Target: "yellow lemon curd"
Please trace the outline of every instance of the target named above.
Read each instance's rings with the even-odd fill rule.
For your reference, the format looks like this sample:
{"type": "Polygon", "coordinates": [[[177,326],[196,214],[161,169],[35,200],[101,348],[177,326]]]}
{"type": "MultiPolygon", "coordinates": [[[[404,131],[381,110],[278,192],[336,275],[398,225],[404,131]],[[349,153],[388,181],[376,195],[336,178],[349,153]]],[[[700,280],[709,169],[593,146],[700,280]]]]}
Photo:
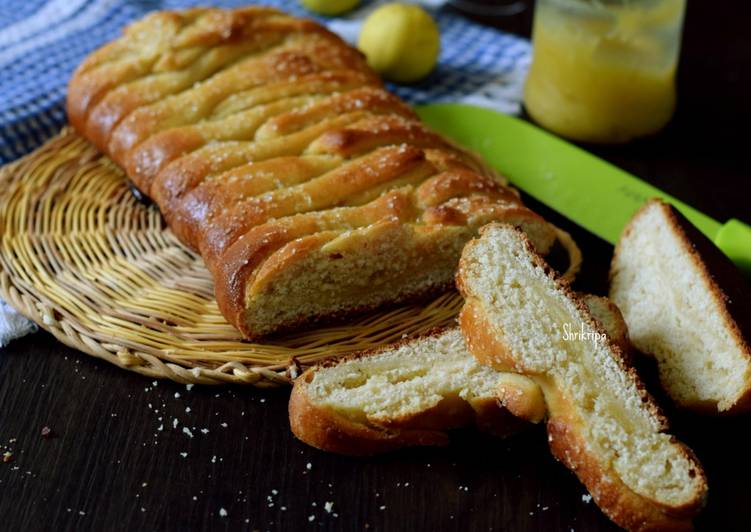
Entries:
{"type": "Polygon", "coordinates": [[[525,88],[525,106],[532,118],[547,129],[574,140],[603,143],[625,142],[633,138],[657,132],[669,121],[674,111],[676,101],[675,78],[685,0],[652,0],[612,2],[589,2],[582,0],[540,0],[536,11],[533,34],[533,61],[525,88]]]}

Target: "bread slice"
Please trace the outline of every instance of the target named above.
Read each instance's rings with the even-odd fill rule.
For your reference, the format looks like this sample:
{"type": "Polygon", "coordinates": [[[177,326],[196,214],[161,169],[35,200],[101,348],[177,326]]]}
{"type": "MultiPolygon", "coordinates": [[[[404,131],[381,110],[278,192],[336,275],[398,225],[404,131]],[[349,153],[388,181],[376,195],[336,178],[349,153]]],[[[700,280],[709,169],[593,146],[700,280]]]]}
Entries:
{"type": "Polygon", "coordinates": [[[509,225],[491,224],[481,230],[481,236],[468,244],[463,253],[456,282],[467,301],[460,317],[460,324],[470,351],[482,362],[502,371],[514,371],[531,377],[541,388],[547,405],[549,441],[552,453],[579,477],[602,510],[620,526],[633,530],[673,529],[690,528],[692,518],[703,505],[707,487],[702,468],[690,450],[666,433],[667,422],[633,370],[624,362],[622,354],[577,295],[549,269],[523,234],[509,225]]]}
{"type": "MultiPolygon", "coordinates": [[[[468,352],[458,327],[452,327],[372,351],[360,353],[310,369],[295,381],[289,407],[291,428],[299,439],[319,449],[351,455],[373,454],[411,445],[434,445],[448,443],[447,430],[475,423],[483,430],[503,437],[526,425],[521,420],[537,423],[545,416],[545,405],[540,389],[531,379],[517,374],[500,372],[481,364],[468,352]]],[[[625,349],[628,343],[625,324],[617,308],[605,298],[588,295],[583,300],[625,349]]]]}
{"type": "Polygon", "coordinates": [[[544,403],[538,387],[531,381],[519,375],[501,373],[478,363],[466,350],[460,329],[454,327],[387,347],[380,351],[355,355],[335,362],[328,366],[311,368],[296,380],[289,403],[290,423],[293,433],[303,441],[322,450],[351,455],[370,455],[412,445],[442,445],[448,443],[447,430],[475,423],[483,429],[498,435],[505,435],[521,428],[524,424],[499,403],[499,388],[507,387],[506,393],[518,414],[534,421],[540,421],[544,415],[544,403]]]}
{"type": "Polygon", "coordinates": [[[624,230],[612,261],[610,295],[622,309],[638,349],[655,357],[664,389],[679,406],[707,412],[736,412],[751,409],[751,288],[728,258],[671,206],[659,200],[652,200],[639,210],[624,230]]]}

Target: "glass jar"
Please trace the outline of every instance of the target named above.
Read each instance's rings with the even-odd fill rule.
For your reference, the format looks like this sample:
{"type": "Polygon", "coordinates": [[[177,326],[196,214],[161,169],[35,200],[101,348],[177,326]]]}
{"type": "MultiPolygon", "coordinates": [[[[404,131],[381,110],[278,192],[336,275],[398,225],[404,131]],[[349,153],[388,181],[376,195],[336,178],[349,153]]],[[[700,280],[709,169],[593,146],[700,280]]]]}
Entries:
{"type": "Polygon", "coordinates": [[[676,98],[675,79],[686,0],[537,0],[533,31],[533,58],[524,93],[525,108],[532,118],[544,127],[565,137],[580,141],[603,143],[617,143],[657,132],[669,121],[674,111],[676,98]]]}

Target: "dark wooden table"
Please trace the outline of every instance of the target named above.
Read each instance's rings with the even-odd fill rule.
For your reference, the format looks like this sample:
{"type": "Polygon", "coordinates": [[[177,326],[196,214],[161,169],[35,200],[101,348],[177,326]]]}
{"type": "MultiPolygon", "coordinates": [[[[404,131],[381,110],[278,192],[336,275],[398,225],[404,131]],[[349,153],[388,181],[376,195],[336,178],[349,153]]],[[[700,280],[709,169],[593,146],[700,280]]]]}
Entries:
{"type": "MultiPolygon", "coordinates": [[[[449,447],[413,449],[369,459],[353,459],[318,452],[295,440],[289,431],[286,413],[288,390],[261,391],[250,388],[192,388],[166,382],[155,383],[62,346],[44,332],[14,342],[0,353],[0,452],[11,450],[14,461],[0,464],[0,530],[184,530],[188,529],[333,530],[606,530],[615,528],[593,504],[582,500],[586,492],[573,475],[550,457],[542,426],[502,442],[468,430],[457,433],[449,447]],[[54,431],[51,439],[40,435],[46,425],[54,431]]],[[[751,116],[751,9],[746,1],[705,2],[690,1],[681,67],[679,110],[672,124],[659,136],[622,147],[597,148],[592,151],[722,220],[734,215],[751,223],[750,191],[751,165],[748,126],[751,116]]],[[[696,525],[705,530],[751,530],[751,466],[749,418],[707,419],[679,415],[668,408],[676,433],[694,448],[706,467],[710,483],[709,503],[696,525]]],[[[611,247],[531,202],[541,213],[572,230],[585,251],[586,267],[578,287],[603,293],[611,247]]],[[[484,21],[521,34],[529,34],[530,10],[517,17],[484,21]]],[[[642,368],[651,382],[653,367],[642,368]]]]}

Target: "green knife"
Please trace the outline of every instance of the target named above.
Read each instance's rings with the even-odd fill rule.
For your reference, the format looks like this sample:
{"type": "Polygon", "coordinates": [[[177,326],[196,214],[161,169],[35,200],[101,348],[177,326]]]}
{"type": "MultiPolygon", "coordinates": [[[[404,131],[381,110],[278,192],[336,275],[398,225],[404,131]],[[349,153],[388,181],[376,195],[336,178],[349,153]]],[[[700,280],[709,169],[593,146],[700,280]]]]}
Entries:
{"type": "Polygon", "coordinates": [[[419,105],[416,110],[422,119],[434,129],[479,154],[490,164],[508,178],[512,184],[603,239],[615,244],[624,226],[648,198],[661,197],[676,207],[746,273],[751,275],[751,227],[734,218],[723,224],[634,176],[555,136],[525,121],[484,108],[462,104],[440,104],[419,105]]]}

